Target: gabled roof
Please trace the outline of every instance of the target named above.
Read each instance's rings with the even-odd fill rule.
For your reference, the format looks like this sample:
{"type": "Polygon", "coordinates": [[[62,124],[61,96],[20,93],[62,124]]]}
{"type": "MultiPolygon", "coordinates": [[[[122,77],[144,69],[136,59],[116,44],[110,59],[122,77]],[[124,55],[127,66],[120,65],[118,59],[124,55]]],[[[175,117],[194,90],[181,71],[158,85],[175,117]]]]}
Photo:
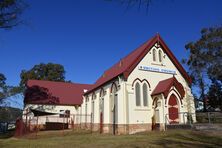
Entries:
{"type": "Polygon", "coordinates": [[[142,45],[136,49],[127,56],[122,59],[117,63],[111,67],[111,68],[104,72],[104,74],[98,79],[94,85],[91,90],[88,91],[84,94],[86,95],[95,90],[101,86],[109,82],[115,78],[120,75],[123,75],[126,80],[128,77],[135,68],[144,57],[150,50],[154,44],[158,42],[161,46],[162,48],[174,64],[177,68],[188,83],[191,83],[191,79],[190,78],[182,66],[170,50],[162,39],[158,33],[157,35],[153,37],[146,42],[142,45]]]}
{"type": "Polygon", "coordinates": [[[84,84],[71,83],[61,82],[46,81],[40,80],[28,80],[26,85],[27,89],[26,88],[25,94],[24,103],[33,104],[44,104],[63,105],[81,105],[82,103],[82,96],[84,93],[84,89],[88,90],[92,88],[92,85],[84,84]]]}
{"type": "Polygon", "coordinates": [[[165,98],[167,98],[168,95],[170,91],[171,87],[173,87],[174,86],[180,94],[182,99],[184,97],[185,93],[184,89],[181,83],[179,83],[175,77],[171,77],[173,78],[166,79],[162,81],[159,82],[155,88],[151,95],[153,96],[156,95],[163,93],[165,98]]]}

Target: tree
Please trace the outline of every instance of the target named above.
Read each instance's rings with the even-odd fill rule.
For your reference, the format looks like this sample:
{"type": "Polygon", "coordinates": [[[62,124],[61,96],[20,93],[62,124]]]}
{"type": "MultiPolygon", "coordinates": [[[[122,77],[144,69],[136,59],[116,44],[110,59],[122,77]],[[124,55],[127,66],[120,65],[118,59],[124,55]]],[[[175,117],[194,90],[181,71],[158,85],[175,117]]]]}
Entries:
{"type": "Polygon", "coordinates": [[[5,81],[6,81],[6,77],[2,74],[0,72],[0,104],[4,103],[3,102],[3,99],[5,99],[7,95],[7,87],[5,81]]]}
{"type": "MultiPolygon", "coordinates": [[[[221,59],[222,53],[222,26],[215,26],[217,27],[206,28],[202,29],[201,33],[201,37],[198,41],[194,42],[191,42],[185,45],[185,48],[189,51],[190,55],[189,55],[188,59],[182,61],[187,64],[189,68],[189,72],[193,80],[193,84],[199,86],[199,87],[201,91],[200,96],[202,99],[206,98],[205,93],[208,82],[209,84],[209,79],[211,80],[218,81],[222,82],[222,57],[221,59]]],[[[204,109],[206,112],[206,104],[204,104],[204,109]]],[[[206,102],[205,100],[204,103],[206,102]]]]}
{"type": "Polygon", "coordinates": [[[20,75],[21,79],[20,84],[21,90],[23,90],[27,81],[27,80],[31,79],[38,80],[43,80],[56,81],[60,81],[64,82],[65,80],[65,71],[63,66],[59,64],[47,63],[49,64],[40,63],[39,65],[35,65],[34,67],[27,71],[23,69],[20,75]]]}
{"type": "Polygon", "coordinates": [[[14,96],[22,92],[20,87],[14,86],[10,86],[6,84],[6,78],[1,72],[0,74],[0,105],[4,104],[5,103],[4,100],[9,97],[14,96]]]}
{"type": "Polygon", "coordinates": [[[10,29],[22,23],[21,15],[24,10],[27,6],[22,0],[0,0],[0,28],[5,29],[10,29]]]}
{"type": "MultiPolygon", "coordinates": [[[[22,23],[21,15],[24,10],[27,6],[28,5],[21,0],[0,0],[0,29],[9,29],[13,28],[18,25],[22,23]]],[[[21,92],[20,87],[15,87],[6,85],[6,78],[1,72],[0,75],[0,104],[3,104],[4,100],[5,99],[18,93],[19,92],[21,92]]]]}
{"type": "Polygon", "coordinates": [[[210,102],[208,102],[211,107],[216,108],[220,108],[222,111],[222,85],[217,81],[215,81],[213,80],[208,92],[207,97],[209,101],[210,102]]]}

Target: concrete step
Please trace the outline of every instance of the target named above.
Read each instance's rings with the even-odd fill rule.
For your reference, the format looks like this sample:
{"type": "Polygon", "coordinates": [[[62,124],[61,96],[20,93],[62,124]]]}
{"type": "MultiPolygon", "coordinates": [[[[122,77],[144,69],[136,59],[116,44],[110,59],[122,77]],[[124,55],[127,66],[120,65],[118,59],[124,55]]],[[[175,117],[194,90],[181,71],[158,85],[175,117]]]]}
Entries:
{"type": "Polygon", "coordinates": [[[222,124],[193,124],[193,129],[196,130],[213,130],[222,131],[222,124]]]}
{"type": "Polygon", "coordinates": [[[165,128],[170,129],[190,129],[193,127],[191,125],[187,124],[170,124],[165,126],[167,127],[165,128]]]}

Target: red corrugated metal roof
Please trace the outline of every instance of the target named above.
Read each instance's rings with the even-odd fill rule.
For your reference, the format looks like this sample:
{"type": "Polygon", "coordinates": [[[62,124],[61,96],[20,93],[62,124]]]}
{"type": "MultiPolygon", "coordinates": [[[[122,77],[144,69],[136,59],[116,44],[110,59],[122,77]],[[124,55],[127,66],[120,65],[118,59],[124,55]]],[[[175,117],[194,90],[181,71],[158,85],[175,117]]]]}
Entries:
{"type": "Polygon", "coordinates": [[[92,89],[85,93],[85,95],[86,95],[95,90],[101,86],[115,78],[120,75],[123,74],[124,78],[127,79],[130,74],[135,68],[138,64],[149,51],[154,44],[158,42],[163,48],[163,49],[184,77],[187,81],[189,83],[191,83],[191,79],[178,61],[169,49],[162,39],[158,33],[157,35],[153,37],[138,48],[132,52],[127,56],[111,67],[111,68],[104,72],[104,73],[96,82],[92,89]]]}
{"type": "Polygon", "coordinates": [[[165,98],[167,97],[169,93],[172,86],[175,86],[177,90],[180,94],[182,97],[183,98],[185,94],[184,88],[183,87],[181,83],[179,83],[175,77],[171,77],[173,78],[166,79],[159,82],[155,88],[151,95],[154,96],[152,95],[157,95],[163,93],[165,98]]]}
{"type": "Polygon", "coordinates": [[[47,104],[66,105],[81,105],[82,103],[82,96],[84,92],[84,89],[88,90],[92,88],[92,85],[84,84],[71,83],[61,82],[46,81],[40,80],[28,80],[27,85],[26,83],[27,88],[25,93],[25,97],[24,101],[25,103],[36,104],[47,104]]]}

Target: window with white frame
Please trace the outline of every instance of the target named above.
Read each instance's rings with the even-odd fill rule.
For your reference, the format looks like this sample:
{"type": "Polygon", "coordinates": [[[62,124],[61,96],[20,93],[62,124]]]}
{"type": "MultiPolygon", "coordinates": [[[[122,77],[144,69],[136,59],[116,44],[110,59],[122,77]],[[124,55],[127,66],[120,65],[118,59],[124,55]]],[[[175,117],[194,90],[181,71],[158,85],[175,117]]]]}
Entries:
{"type": "Polygon", "coordinates": [[[136,100],[136,106],[141,106],[141,98],[140,85],[138,81],[135,86],[135,90],[136,100]]]}
{"type": "Polygon", "coordinates": [[[100,101],[99,106],[100,104],[99,109],[100,107],[100,113],[103,113],[104,111],[104,99],[105,93],[103,89],[102,89],[100,93],[100,101]]]}
{"type": "Polygon", "coordinates": [[[92,100],[92,123],[94,123],[94,108],[95,110],[94,105],[94,100],[92,100]]]}
{"type": "Polygon", "coordinates": [[[87,123],[87,102],[85,105],[85,123],[87,123]]]}
{"type": "Polygon", "coordinates": [[[159,50],[159,62],[162,62],[162,52],[163,51],[159,50]]]}
{"type": "Polygon", "coordinates": [[[142,106],[140,107],[144,106],[142,107],[148,107],[149,103],[148,105],[149,101],[149,94],[148,85],[146,81],[140,82],[139,81],[137,82],[136,83],[134,87],[135,89],[135,97],[136,105],[137,107],[142,106]]]}
{"type": "Polygon", "coordinates": [[[146,83],[144,83],[143,86],[143,104],[144,106],[148,106],[148,88],[146,83]]]}
{"type": "Polygon", "coordinates": [[[156,49],[154,47],[153,52],[153,60],[155,63],[156,59],[156,49]]]}
{"type": "Polygon", "coordinates": [[[95,110],[94,112],[95,108],[95,102],[94,102],[96,98],[96,94],[94,93],[93,92],[92,98],[91,107],[92,119],[92,123],[94,123],[94,116],[95,116],[94,114],[95,110]]]}

